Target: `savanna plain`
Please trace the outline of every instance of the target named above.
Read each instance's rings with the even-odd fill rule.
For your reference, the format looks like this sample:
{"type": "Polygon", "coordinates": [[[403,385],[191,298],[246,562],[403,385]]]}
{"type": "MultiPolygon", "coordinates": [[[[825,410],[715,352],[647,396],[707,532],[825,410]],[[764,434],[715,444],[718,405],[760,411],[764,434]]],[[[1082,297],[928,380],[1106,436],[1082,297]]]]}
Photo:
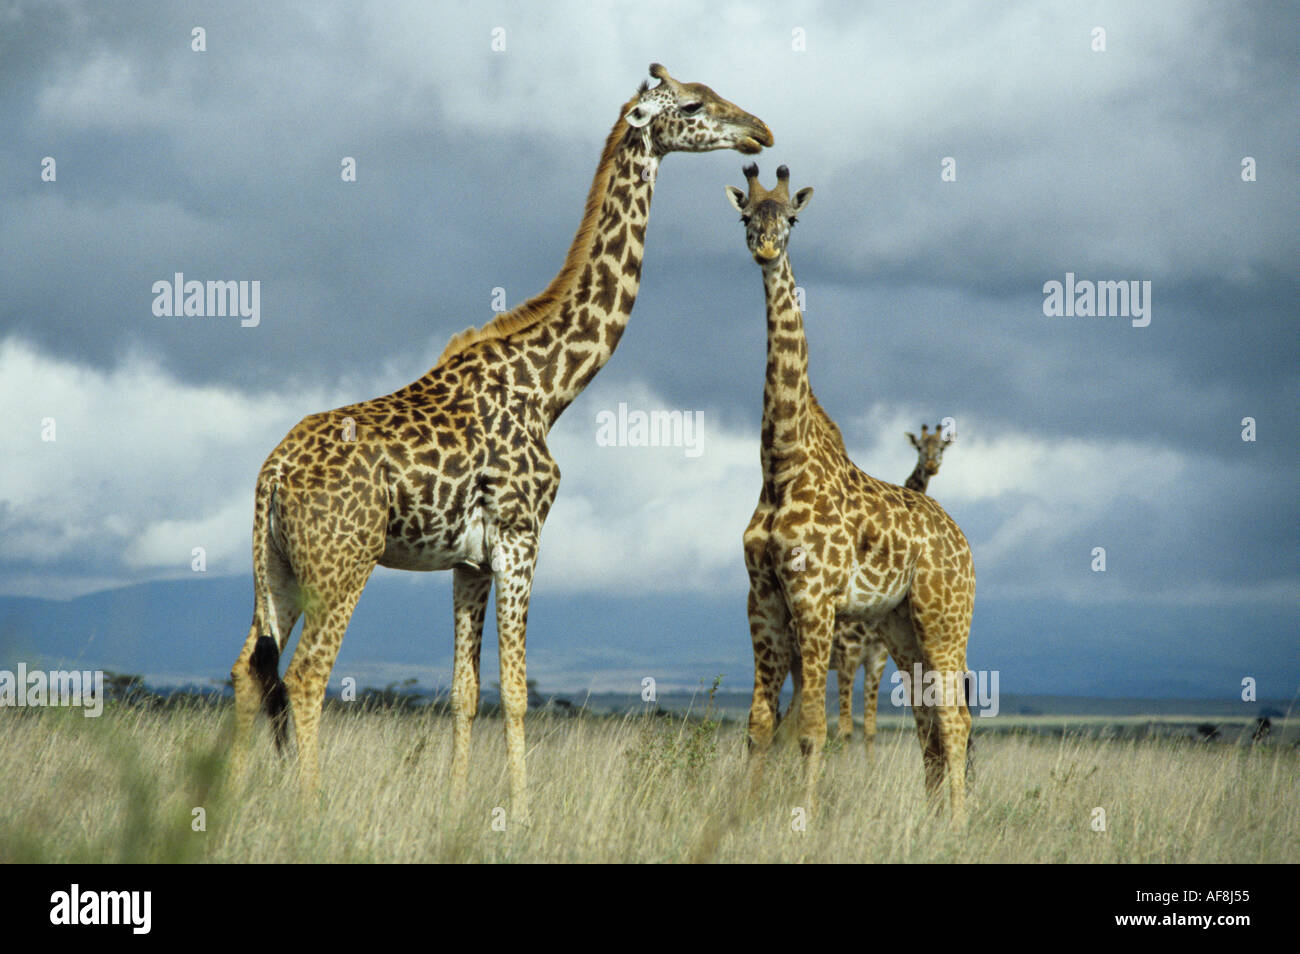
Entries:
{"type": "Polygon", "coordinates": [[[899,721],[881,730],[869,761],[859,738],[829,742],[816,806],[804,806],[797,745],[773,751],[756,786],[749,781],[743,721],[647,713],[617,716],[529,714],[527,730],[531,817],[526,827],[510,819],[501,722],[484,715],[475,724],[469,797],[458,806],[448,799],[452,720],[440,713],[374,708],[353,712],[327,711],[322,724],[322,792],[307,806],[299,799],[293,761],[276,757],[263,719],[245,786],[233,792],[226,778],[230,705],[193,704],[164,711],[109,706],[98,719],[60,709],[4,713],[0,761],[5,767],[0,815],[0,862],[882,862],[1259,863],[1300,861],[1300,748],[1293,744],[1211,744],[1179,739],[1103,739],[1087,732],[977,731],[970,820],[960,831],[926,805],[916,733],[899,721]]]}

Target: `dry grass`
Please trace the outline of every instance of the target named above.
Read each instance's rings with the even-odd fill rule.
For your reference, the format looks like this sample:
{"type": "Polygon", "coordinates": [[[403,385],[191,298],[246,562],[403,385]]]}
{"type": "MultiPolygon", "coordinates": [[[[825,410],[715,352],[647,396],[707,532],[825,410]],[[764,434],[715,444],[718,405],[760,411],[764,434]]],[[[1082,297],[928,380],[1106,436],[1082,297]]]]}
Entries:
{"type": "Polygon", "coordinates": [[[250,785],[238,797],[221,789],[227,709],[199,708],[165,713],[116,709],[95,720],[62,710],[4,714],[0,861],[424,862],[679,862],[1291,862],[1300,862],[1300,753],[1293,746],[1238,746],[991,735],[979,736],[972,818],[962,833],[929,815],[923,804],[920,754],[913,732],[882,731],[870,768],[858,746],[830,746],[818,809],[801,832],[792,829],[800,798],[797,754],[776,753],[756,794],[746,787],[743,727],[660,718],[529,718],[528,735],[533,814],[531,827],[493,830],[493,808],[507,804],[504,750],[500,721],[481,717],[475,730],[470,800],[458,810],[447,803],[451,721],[439,716],[386,713],[326,714],[322,734],[324,784],[320,802],[309,812],[298,803],[291,764],[277,761],[264,734],[257,742],[250,785]],[[206,809],[206,831],[191,830],[195,807],[206,809]],[[1106,831],[1092,830],[1096,807],[1106,809],[1106,831]]]}

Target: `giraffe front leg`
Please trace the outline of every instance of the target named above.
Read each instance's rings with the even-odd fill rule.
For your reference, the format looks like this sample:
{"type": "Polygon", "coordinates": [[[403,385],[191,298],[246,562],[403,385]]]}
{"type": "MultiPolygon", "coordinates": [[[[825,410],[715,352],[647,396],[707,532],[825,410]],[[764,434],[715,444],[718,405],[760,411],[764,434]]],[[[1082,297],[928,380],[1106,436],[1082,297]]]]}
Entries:
{"type": "Polygon", "coordinates": [[[491,574],[465,567],[458,567],[454,570],[453,585],[454,615],[455,627],[453,681],[451,696],[454,724],[453,734],[452,797],[454,802],[463,803],[466,794],[472,730],[479,706],[481,641],[487,603],[493,579],[491,574]]]}
{"type": "Polygon", "coordinates": [[[788,633],[788,615],[783,598],[775,587],[755,587],[752,582],[748,609],[754,656],[755,673],[752,701],[748,719],[747,748],[748,761],[746,786],[751,804],[756,802],[760,793],[767,758],[780,722],[779,695],[790,667],[790,645],[788,633]]]}
{"type": "Polygon", "coordinates": [[[492,562],[496,585],[496,606],[501,678],[501,699],[504,718],[512,818],[516,824],[528,825],[529,816],[525,763],[524,717],[528,701],[526,670],[526,624],[537,549],[537,535],[531,533],[517,535],[500,541],[493,550],[492,562]]]}
{"type": "Polygon", "coordinates": [[[788,613],[783,597],[770,573],[751,572],[751,585],[748,603],[748,611],[755,665],[754,689],[748,723],[748,751],[760,761],[771,746],[779,721],[779,693],[791,668],[788,613]]]}
{"type": "Polygon", "coordinates": [[[803,676],[803,695],[797,714],[799,743],[804,759],[805,806],[811,815],[816,805],[816,791],[827,730],[826,707],[826,683],[834,635],[835,609],[829,602],[796,592],[791,606],[803,676]]]}

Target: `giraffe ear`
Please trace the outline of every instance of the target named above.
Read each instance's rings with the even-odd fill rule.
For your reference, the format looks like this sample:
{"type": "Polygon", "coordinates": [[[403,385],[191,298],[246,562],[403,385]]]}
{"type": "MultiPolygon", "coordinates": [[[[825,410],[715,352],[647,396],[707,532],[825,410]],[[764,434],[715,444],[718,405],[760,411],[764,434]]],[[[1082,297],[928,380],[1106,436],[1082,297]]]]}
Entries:
{"type": "Polygon", "coordinates": [[[912,432],[905,432],[905,435],[916,449],[921,449],[921,445],[917,437],[912,432]]]}
{"type": "Polygon", "coordinates": [[[744,192],[739,188],[732,186],[725,186],[724,189],[730,202],[737,211],[744,212],[745,198],[744,192]]]}
{"type": "Polygon", "coordinates": [[[648,124],[662,109],[662,104],[655,100],[649,100],[637,104],[625,114],[625,121],[634,128],[641,128],[648,124]]]}
{"type": "Polygon", "coordinates": [[[796,214],[800,212],[810,203],[814,190],[809,186],[798,191],[795,196],[792,205],[792,209],[796,214]]]}

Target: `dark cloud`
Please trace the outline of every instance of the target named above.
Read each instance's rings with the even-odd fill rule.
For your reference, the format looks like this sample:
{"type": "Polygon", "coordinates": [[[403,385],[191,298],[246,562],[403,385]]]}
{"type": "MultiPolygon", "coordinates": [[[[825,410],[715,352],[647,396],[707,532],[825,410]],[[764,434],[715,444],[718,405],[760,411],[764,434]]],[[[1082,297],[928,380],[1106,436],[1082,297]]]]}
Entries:
{"type": "MultiPolygon", "coordinates": [[[[240,3],[192,10],[158,2],[117,6],[17,3],[0,16],[0,174],[10,186],[0,197],[0,337],[25,339],[50,356],[108,372],[141,353],[184,384],[224,386],[244,396],[331,391],[343,380],[396,388],[428,368],[451,333],[486,320],[494,287],[513,305],[542,288],[561,264],[607,128],[653,58],[683,77],[705,81],[769,121],[778,145],[757,159],[768,180],[782,161],[817,195],[792,236],[791,259],[806,296],[813,387],[856,448],[876,445],[863,423],[878,405],[956,417],[969,438],[1028,433],[1046,442],[1123,446],[1124,461],[1172,454],[1189,466],[1160,497],[1118,489],[1109,514],[1001,553],[987,584],[1008,589],[1103,542],[1114,555],[1119,593],[1243,590],[1276,581],[1272,601],[1295,599],[1298,456],[1288,428],[1300,404],[1294,355],[1299,281],[1296,9],[1110,5],[1079,15],[1009,7],[973,19],[830,6],[787,26],[736,6],[689,40],[643,13],[634,27],[570,10],[472,12],[436,7],[274,9],[240,3]],[[151,285],[180,271],[190,278],[261,280],[263,323],[154,317],[151,285]],[[1065,277],[1152,282],[1152,322],[1044,316],[1042,284],[1065,277]],[[495,23],[509,28],[510,54],[493,57],[486,38],[495,23]],[[1106,24],[1108,52],[1088,50],[1089,29],[1106,24]],[[57,158],[58,183],[39,182],[39,161],[57,158]],[[807,29],[808,52],[790,52],[791,26],[807,29]],[[340,182],[341,157],[357,158],[358,182],[340,182]],[[188,49],[193,26],[207,28],[208,53],[188,49]],[[1241,442],[1240,420],[1255,417],[1260,440],[1241,442]],[[1242,157],[1258,161],[1258,182],[1241,181],[1242,157]],[[957,181],[940,181],[940,159],[956,158],[957,181]]],[[[739,155],[669,156],[660,172],[638,305],[618,353],[599,379],[605,396],[645,386],[672,407],[707,408],[722,426],[757,431],[765,340],[761,280],[721,186],[741,182],[739,155]]],[[[1014,496],[955,503],[976,546],[999,547],[1012,517],[1030,521],[1014,496]]],[[[28,527],[35,517],[1,504],[4,525],[28,527]]]]}

